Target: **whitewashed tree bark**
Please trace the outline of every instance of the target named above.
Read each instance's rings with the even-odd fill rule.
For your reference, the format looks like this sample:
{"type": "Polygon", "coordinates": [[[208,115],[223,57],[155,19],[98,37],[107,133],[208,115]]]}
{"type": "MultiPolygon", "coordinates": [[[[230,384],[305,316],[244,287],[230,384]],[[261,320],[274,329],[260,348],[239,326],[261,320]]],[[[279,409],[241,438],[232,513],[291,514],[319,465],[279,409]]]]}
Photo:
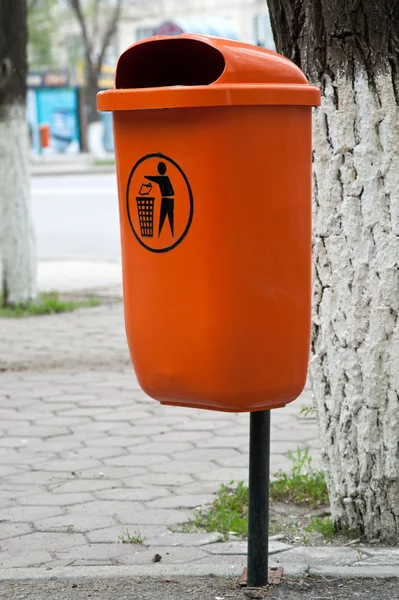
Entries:
{"type": "Polygon", "coordinates": [[[36,298],[36,258],[35,241],[30,208],[29,143],[26,116],[26,45],[27,41],[26,2],[22,0],[16,3],[11,0],[0,0],[0,249],[3,305],[22,305],[27,304],[36,298]]]}
{"type": "Polygon", "coordinates": [[[320,85],[322,92],[322,105],[314,113],[313,229],[313,328],[310,373],[318,414],[323,457],[334,523],[338,529],[357,530],[369,540],[380,540],[395,544],[399,542],[399,162],[399,4],[385,0],[376,3],[371,0],[268,0],[277,49],[298,64],[313,83],[320,85]]]}

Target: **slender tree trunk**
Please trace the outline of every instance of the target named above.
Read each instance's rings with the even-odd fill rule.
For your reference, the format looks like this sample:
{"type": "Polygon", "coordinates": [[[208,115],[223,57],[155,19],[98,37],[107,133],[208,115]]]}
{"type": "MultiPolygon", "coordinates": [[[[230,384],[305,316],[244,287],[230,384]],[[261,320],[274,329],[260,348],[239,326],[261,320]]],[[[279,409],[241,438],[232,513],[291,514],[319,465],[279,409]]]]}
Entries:
{"type": "Polygon", "coordinates": [[[0,0],[0,182],[0,251],[1,255],[3,304],[15,305],[28,303],[36,297],[36,260],[35,243],[30,212],[29,145],[28,129],[26,118],[26,81],[27,65],[26,61],[27,27],[26,0],[0,0]]]}
{"type": "Polygon", "coordinates": [[[87,80],[86,105],[88,110],[87,119],[89,124],[93,123],[99,119],[97,108],[97,94],[99,90],[98,85],[98,79],[99,75],[97,67],[91,63],[92,62],[87,61],[87,80]]]}
{"type": "Polygon", "coordinates": [[[399,76],[399,3],[389,0],[268,0],[277,50],[296,62],[310,79],[322,88],[322,104],[314,114],[314,282],[312,354],[310,372],[317,406],[324,461],[334,522],[339,529],[358,530],[368,538],[395,543],[399,542],[399,331],[398,316],[399,294],[399,76]]]}
{"type": "Polygon", "coordinates": [[[117,27],[121,12],[123,0],[116,0],[106,13],[100,1],[93,2],[91,18],[92,27],[89,27],[89,20],[84,10],[84,3],[80,0],[69,0],[68,3],[73,11],[80,26],[86,61],[87,99],[86,103],[88,110],[87,118],[89,125],[99,120],[97,109],[96,100],[98,89],[98,80],[102,67],[106,52],[111,42],[117,31],[117,27]],[[100,16],[103,21],[103,26],[99,28],[100,16]]]}

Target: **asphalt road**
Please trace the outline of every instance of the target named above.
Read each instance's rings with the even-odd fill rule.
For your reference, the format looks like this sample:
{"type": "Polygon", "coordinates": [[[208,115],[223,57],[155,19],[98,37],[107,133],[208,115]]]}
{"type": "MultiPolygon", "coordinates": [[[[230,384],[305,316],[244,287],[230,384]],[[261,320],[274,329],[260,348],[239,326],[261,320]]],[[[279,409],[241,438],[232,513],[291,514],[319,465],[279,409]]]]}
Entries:
{"type": "Polygon", "coordinates": [[[60,258],[120,261],[120,244],[116,178],[114,174],[89,175],[85,175],[32,177],[32,209],[37,241],[38,255],[39,259],[60,258]]]}
{"type": "Polygon", "coordinates": [[[0,598],[6,600],[89,600],[152,600],[246,600],[250,598],[257,600],[399,600],[399,581],[395,579],[357,579],[353,580],[343,579],[316,579],[310,578],[303,582],[297,581],[288,581],[281,585],[262,590],[237,589],[235,581],[209,577],[199,578],[195,577],[179,578],[174,577],[155,579],[146,577],[138,578],[124,578],[104,579],[98,577],[94,579],[83,579],[69,580],[63,579],[49,580],[1,581],[0,598]]]}

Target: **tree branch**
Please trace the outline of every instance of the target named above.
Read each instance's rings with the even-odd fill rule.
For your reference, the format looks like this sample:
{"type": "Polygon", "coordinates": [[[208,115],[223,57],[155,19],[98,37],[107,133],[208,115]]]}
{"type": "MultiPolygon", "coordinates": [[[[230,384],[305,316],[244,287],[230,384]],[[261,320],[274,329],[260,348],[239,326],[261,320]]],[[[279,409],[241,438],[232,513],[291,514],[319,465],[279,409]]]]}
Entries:
{"type": "Polygon", "coordinates": [[[92,39],[95,40],[97,39],[99,31],[99,28],[98,19],[100,11],[101,0],[94,0],[93,17],[92,39]]]}
{"type": "Polygon", "coordinates": [[[101,48],[98,56],[97,63],[98,70],[100,70],[103,62],[105,53],[112,38],[115,33],[117,26],[118,21],[121,13],[122,4],[123,0],[117,0],[117,2],[113,12],[113,14],[106,29],[102,42],[101,48]]]}
{"type": "Polygon", "coordinates": [[[34,10],[38,2],[38,0],[29,0],[27,8],[28,8],[28,12],[34,10]]]}
{"type": "Polygon", "coordinates": [[[74,12],[80,25],[82,34],[83,41],[85,48],[85,53],[87,61],[90,65],[93,63],[92,48],[92,44],[87,30],[85,18],[83,13],[81,4],[80,0],[69,0],[69,4],[71,8],[74,12]]]}

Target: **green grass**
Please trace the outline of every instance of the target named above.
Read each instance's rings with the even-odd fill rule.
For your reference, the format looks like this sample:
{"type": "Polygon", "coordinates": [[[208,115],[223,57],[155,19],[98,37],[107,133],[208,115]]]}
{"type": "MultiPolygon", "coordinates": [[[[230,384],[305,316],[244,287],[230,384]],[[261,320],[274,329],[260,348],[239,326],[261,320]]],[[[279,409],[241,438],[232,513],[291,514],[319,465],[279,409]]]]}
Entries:
{"type": "Polygon", "coordinates": [[[64,526],[66,530],[67,533],[74,533],[74,526],[71,524],[67,524],[69,525],[64,526]]]}
{"type": "Polygon", "coordinates": [[[319,517],[313,517],[310,522],[305,528],[308,533],[317,532],[321,533],[326,539],[331,539],[334,535],[335,532],[333,523],[330,517],[323,519],[319,517]]]}
{"type": "Polygon", "coordinates": [[[118,538],[122,543],[138,544],[144,544],[145,538],[141,536],[141,534],[140,533],[135,531],[133,534],[130,534],[128,528],[126,531],[121,534],[118,538]]]}
{"type": "Polygon", "coordinates": [[[111,158],[105,158],[103,159],[94,159],[92,163],[94,167],[95,166],[114,166],[115,164],[115,159],[111,158]]]}
{"type": "Polygon", "coordinates": [[[292,462],[291,473],[287,474],[280,470],[274,477],[275,477],[270,486],[270,495],[272,500],[279,500],[292,502],[298,504],[308,504],[313,508],[328,503],[328,496],[324,473],[313,469],[312,464],[312,459],[309,453],[309,448],[303,451],[298,447],[295,453],[289,451],[288,456],[292,462]]]}
{"type": "Polygon", "coordinates": [[[199,528],[209,532],[219,532],[219,541],[228,539],[230,533],[234,533],[240,536],[246,536],[248,528],[248,520],[247,516],[248,504],[248,487],[243,482],[239,482],[235,488],[231,487],[233,483],[231,481],[230,486],[222,485],[219,490],[215,499],[210,509],[206,512],[201,509],[196,512],[193,518],[183,525],[182,532],[192,532],[199,528]]]}
{"type": "Polygon", "coordinates": [[[0,296],[0,317],[7,318],[18,318],[30,316],[35,316],[60,313],[71,311],[83,307],[91,307],[98,306],[100,303],[97,298],[89,298],[86,300],[77,301],[71,300],[61,300],[60,295],[56,292],[50,293],[43,293],[39,295],[38,300],[34,303],[29,304],[25,306],[6,307],[2,306],[2,299],[0,296]]]}
{"type": "Polygon", "coordinates": [[[316,410],[314,406],[305,406],[301,408],[300,413],[300,414],[306,418],[307,417],[315,417],[316,415],[316,410]]]}
{"type": "MultiPolygon", "coordinates": [[[[243,537],[247,537],[248,527],[248,487],[241,481],[234,487],[234,482],[230,482],[229,486],[225,485],[221,486],[213,503],[209,509],[196,511],[194,517],[182,525],[181,531],[187,533],[194,532],[200,528],[206,531],[219,533],[219,540],[227,540],[230,534],[235,534],[243,537]]],[[[320,505],[328,503],[327,489],[323,472],[314,470],[311,464],[312,460],[309,454],[309,447],[304,451],[298,448],[295,453],[289,451],[288,455],[292,462],[291,473],[278,472],[270,485],[270,493],[271,499],[309,505],[314,508],[320,505]]],[[[271,534],[281,532],[281,526],[278,522],[275,526],[276,531],[271,530],[271,534]]],[[[327,520],[324,524],[325,533],[330,529],[327,520]]]]}
{"type": "Polygon", "coordinates": [[[284,529],[283,525],[280,521],[276,521],[271,519],[269,519],[269,536],[273,536],[282,533],[284,529]]]}

